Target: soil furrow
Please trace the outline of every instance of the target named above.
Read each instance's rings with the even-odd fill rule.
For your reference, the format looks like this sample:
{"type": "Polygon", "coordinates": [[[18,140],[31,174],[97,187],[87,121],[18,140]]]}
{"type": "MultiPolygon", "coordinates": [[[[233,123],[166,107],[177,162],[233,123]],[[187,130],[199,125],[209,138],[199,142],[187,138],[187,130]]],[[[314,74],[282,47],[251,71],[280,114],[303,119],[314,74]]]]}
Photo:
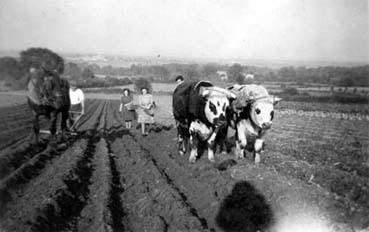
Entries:
{"type": "Polygon", "coordinates": [[[115,154],[117,167],[121,173],[121,183],[124,188],[124,192],[122,192],[121,197],[124,206],[127,207],[127,213],[124,219],[124,223],[128,231],[165,231],[166,226],[169,231],[202,231],[204,230],[199,220],[191,214],[189,210],[177,192],[169,185],[165,179],[155,167],[152,161],[148,158],[146,153],[139,148],[138,144],[133,141],[130,136],[125,135],[120,139],[116,139],[112,144],[112,148],[115,154]]]}
{"type": "Polygon", "coordinates": [[[101,139],[99,143],[96,146],[95,156],[92,164],[94,168],[94,171],[90,181],[92,182],[89,188],[90,195],[86,205],[83,209],[78,219],[78,227],[77,231],[95,231],[99,232],[108,231],[112,231],[112,224],[111,213],[109,210],[108,206],[110,198],[109,194],[111,190],[111,181],[112,177],[110,168],[108,151],[106,143],[104,139],[101,139]]]}
{"type": "Polygon", "coordinates": [[[112,225],[113,231],[125,231],[125,225],[123,224],[123,220],[126,215],[125,209],[123,208],[123,204],[120,196],[124,191],[124,189],[121,184],[121,173],[117,166],[114,153],[112,152],[110,143],[107,139],[107,145],[109,156],[109,160],[110,168],[112,176],[111,182],[110,193],[109,192],[110,200],[108,206],[109,209],[112,217],[112,225]]]}
{"type": "Polygon", "coordinates": [[[89,185],[91,184],[90,180],[92,176],[93,170],[91,163],[95,154],[96,144],[100,137],[96,136],[96,129],[99,125],[100,120],[104,113],[105,101],[103,105],[98,111],[98,115],[88,134],[88,140],[86,148],[81,159],[76,163],[76,168],[71,171],[63,181],[66,187],[59,190],[55,197],[53,197],[55,203],[52,204],[48,204],[41,209],[41,215],[36,218],[34,223],[31,224],[31,231],[53,231],[74,230],[77,228],[78,218],[81,212],[86,205],[89,194],[89,185]],[[55,204],[58,206],[58,210],[55,209],[55,204]]]}
{"type": "MultiPolygon", "coordinates": [[[[59,151],[51,150],[47,149],[33,156],[30,160],[23,164],[15,171],[5,178],[0,182],[0,215],[2,215],[6,209],[6,205],[11,201],[12,201],[11,197],[11,193],[19,190],[20,189],[34,178],[41,174],[47,164],[56,157],[60,156],[62,151],[67,150],[68,146],[64,146],[63,148],[58,150],[59,151]]],[[[70,141],[69,146],[77,140],[73,138],[73,141],[70,141]]]]}
{"type": "Polygon", "coordinates": [[[34,156],[43,151],[46,149],[48,141],[43,140],[37,145],[27,144],[13,152],[9,153],[4,153],[0,155],[0,179],[4,178],[6,176],[12,172],[17,169],[23,164],[34,157],[34,156]]]}
{"type": "Polygon", "coordinates": [[[58,207],[58,209],[55,208],[55,204],[47,204],[42,210],[42,215],[38,216],[31,227],[31,231],[55,231],[74,230],[76,227],[80,213],[85,206],[90,193],[88,188],[91,183],[90,180],[92,176],[93,170],[91,163],[92,159],[94,158],[96,145],[98,137],[91,137],[88,141],[86,149],[81,159],[77,162],[76,169],[69,172],[66,179],[63,180],[66,187],[58,192],[54,199],[54,201],[58,207]]]}
{"type": "Polygon", "coordinates": [[[31,179],[29,183],[22,188],[21,191],[12,192],[13,201],[9,206],[3,218],[3,222],[2,226],[10,231],[27,231],[27,229],[34,219],[42,212],[41,210],[45,204],[54,203],[53,198],[59,190],[65,186],[63,180],[67,175],[69,171],[74,169],[78,160],[80,159],[87,145],[87,141],[84,139],[79,140],[57,158],[51,164],[47,166],[41,174],[35,178],[31,179]]]}
{"type": "MultiPolygon", "coordinates": [[[[160,173],[164,178],[168,184],[172,188],[178,193],[181,198],[183,202],[188,208],[191,214],[198,219],[204,229],[209,229],[208,223],[206,219],[204,217],[200,216],[197,210],[189,201],[185,193],[181,191],[182,190],[178,187],[177,187],[173,180],[164,169],[159,166],[156,159],[152,156],[149,150],[142,146],[138,140],[133,135],[129,135],[140,147],[148,156],[146,157],[151,161],[152,161],[155,167],[160,173]]],[[[212,227],[210,230],[214,230],[212,227]]]]}
{"type": "Polygon", "coordinates": [[[101,102],[97,100],[90,100],[86,102],[86,106],[87,104],[88,106],[85,110],[84,114],[77,123],[76,122],[75,128],[79,130],[80,127],[91,119],[94,115],[94,111],[95,111],[99,108],[101,104],[100,104],[101,102]]]}
{"type": "Polygon", "coordinates": [[[20,146],[26,142],[27,142],[27,137],[28,139],[29,135],[24,135],[22,136],[4,144],[1,144],[0,146],[0,150],[2,153],[5,149],[9,148],[12,148],[20,146]]]}

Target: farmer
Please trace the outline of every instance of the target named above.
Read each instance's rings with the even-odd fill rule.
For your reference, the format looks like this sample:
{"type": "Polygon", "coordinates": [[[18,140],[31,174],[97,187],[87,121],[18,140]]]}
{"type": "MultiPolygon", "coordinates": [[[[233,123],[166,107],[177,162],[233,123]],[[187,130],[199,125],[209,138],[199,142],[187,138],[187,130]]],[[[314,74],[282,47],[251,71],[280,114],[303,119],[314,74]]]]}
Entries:
{"type": "Polygon", "coordinates": [[[135,112],[133,102],[133,98],[129,89],[128,88],[124,88],[126,89],[123,89],[123,93],[121,97],[121,101],[119,109],[120,110],[118,111],[122,113],[123,120],[125,121],[125,127],[128,129],[130,129],[132,125],[132,120],[134,120],[135,114],[135,112]]]}
{"type": "Polygon", "coordinates": [[[139,95],[138,100],[138,107],[137,111],[138,115],[138,121],[141,125],[141,131],[143,136],[147,136],[148,132],[146,126],[149,124],[153,124],[154,122],[154,113],[155,103],[154,103],[152,94],[148,94],[148,90],[146,87],[142,87],[144,88],[141,88],[141,95],[139,95]]]}
{"type": "Polygon", "coordinates": [[[83,91],[79,88],[77,88],[77,84],[76,81],[71,80],[73,81],[70,81],[70,87],[69,92],[71,104],[70,111],[70,117],[69,117],[71,128],[70,126],[70,130],[75,130],[75,126],[78,121],[85,111],[85,105],[84,101],[85,99],[83,91]]]}

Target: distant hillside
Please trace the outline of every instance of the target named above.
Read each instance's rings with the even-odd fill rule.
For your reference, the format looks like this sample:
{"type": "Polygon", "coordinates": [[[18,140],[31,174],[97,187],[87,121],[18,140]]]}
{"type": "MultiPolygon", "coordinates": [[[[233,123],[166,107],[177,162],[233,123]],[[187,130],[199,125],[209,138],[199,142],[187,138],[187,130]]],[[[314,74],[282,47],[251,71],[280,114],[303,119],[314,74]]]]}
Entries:
{"type": "MultiPolygon", "coordinates": [[[[217,63],[223,65],[238,63],[242,65],[255,66],[260,66],[272,68],[279,68],[287,66],[302,66],[309,67],[330,66],[351,67],[368,65],[369,63],[361,63],[339,62],[315,61],[278,60],[256,59],[228,59],[206,58],[190,58],[168,57],[159,54],[156,56],[138,56],[120,55],[98,54],[83,54],[63,52],[57,52],[68,62],[94,64],[101,66],[110,65],[114,67],[129,67],[133,64],[150,65],[159,65],[173,63],[181,63],[185,64],[196,63],[200,64],[211,63],[217,63]]],[[[0,51],[0,57],[8,56],[15,57],[19,57],[19,51],[13,50],[8,50],[4,51],[0,51]]]]}

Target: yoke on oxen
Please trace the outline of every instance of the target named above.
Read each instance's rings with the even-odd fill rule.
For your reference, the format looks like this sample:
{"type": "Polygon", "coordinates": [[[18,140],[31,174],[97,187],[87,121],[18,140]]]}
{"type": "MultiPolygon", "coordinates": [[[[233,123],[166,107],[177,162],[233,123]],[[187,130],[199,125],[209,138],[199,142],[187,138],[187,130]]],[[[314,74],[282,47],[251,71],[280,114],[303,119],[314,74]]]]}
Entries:
{"type": "Polygon", "coordinates": [[[269,95],[269,94],[265,87],[264,87],[260,85],[250,84],[252,85],[235,85],[229,88],[229,90],[233,92],[237,97],[236,98],[232,103],[232,109],[236,110],[240,110],[257,101],[268,101],[272,103],[274,102],[275,98],[274,96],[269,95]]]}

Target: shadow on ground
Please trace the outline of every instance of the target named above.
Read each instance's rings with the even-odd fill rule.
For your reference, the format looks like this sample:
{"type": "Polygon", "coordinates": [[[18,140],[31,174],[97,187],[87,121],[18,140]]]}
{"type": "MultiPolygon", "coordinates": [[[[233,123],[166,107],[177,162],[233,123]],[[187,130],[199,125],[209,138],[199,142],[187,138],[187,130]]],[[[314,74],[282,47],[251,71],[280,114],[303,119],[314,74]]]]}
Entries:
{"type": "Polygon", "coordinates": [[[246,181],[240,181],[235,184],[231,193],[222,202],[216,217],[216,222],[219,227],[225,231],[230,232],[236,232],[240,231],[247,232],[266,231],[272,224],[274,220],[271,208],[262,194],[249,183],[246,181]]]}

